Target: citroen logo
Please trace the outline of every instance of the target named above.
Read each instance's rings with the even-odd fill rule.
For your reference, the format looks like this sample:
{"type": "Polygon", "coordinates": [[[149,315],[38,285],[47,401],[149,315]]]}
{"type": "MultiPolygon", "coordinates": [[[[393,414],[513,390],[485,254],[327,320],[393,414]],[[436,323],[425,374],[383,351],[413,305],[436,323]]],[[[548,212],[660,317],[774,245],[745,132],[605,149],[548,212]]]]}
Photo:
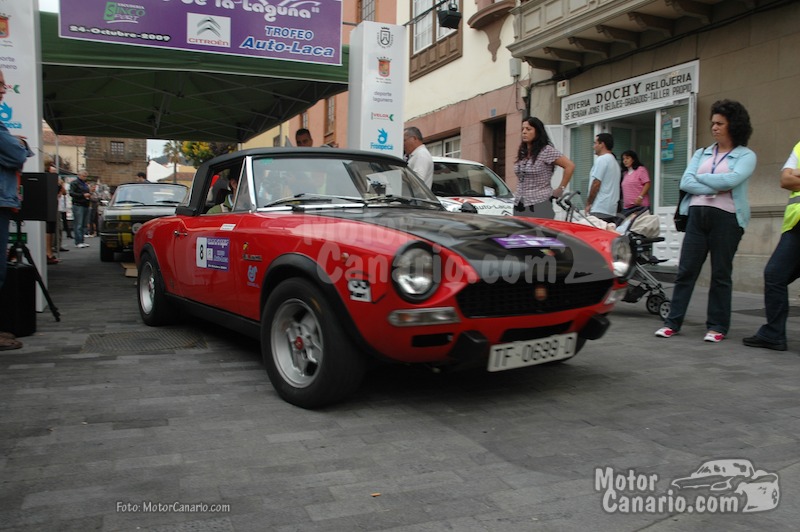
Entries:
{"type": "Polygon", "coordinates": [[[202,20],[197,24],[198,30],[198,35],[201,35],[206,32],[210,32],[217,36],[217,37],[221,37],[220,29],[220,25],[214,19],[209,17],[202,20]]]}

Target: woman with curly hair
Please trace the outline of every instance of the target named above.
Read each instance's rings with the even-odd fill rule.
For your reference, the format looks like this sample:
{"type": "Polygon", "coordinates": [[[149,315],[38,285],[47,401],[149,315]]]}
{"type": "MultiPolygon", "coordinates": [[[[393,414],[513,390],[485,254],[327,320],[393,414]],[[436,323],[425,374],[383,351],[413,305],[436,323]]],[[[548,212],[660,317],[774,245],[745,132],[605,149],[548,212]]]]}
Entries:
{"type": "Polygon", "coordinates": [[[670,312],[662,328],[654,333],[659,337],[669,338],[680,330],[697,278],[709,253],[711,257],[711,279],[708,298],[705,342],[719,342],[727,335],[730,324],[732,288],[732,263],[740,241],[750,218],[750,208],[748,200],[748,182],[755,168],[757,160],[755,153],[746,147],[752,132],[748,111],[737,101],[722,100],[714,103],[711,108],[711,131],[716,143],[696,152],[681,179],[680,188],[687,193],[679,205],[680,214],[688,215],[688,222],[682,246],[670,312]]]}
{"type": "Polygon", "coordinates": [[[515,199],[515,215],[542,218],[554,218],[552,197],[560,197],[571,178],[576,165],[567,157],[556,150],[548,136],[543,123],[538,118],[529,117],[522,121],[522,138],[514,168],[518,183],[515,199]],[[556,166],[561,166],[564,170],[559,187],[553,189],[550,183],[556,166]]]}

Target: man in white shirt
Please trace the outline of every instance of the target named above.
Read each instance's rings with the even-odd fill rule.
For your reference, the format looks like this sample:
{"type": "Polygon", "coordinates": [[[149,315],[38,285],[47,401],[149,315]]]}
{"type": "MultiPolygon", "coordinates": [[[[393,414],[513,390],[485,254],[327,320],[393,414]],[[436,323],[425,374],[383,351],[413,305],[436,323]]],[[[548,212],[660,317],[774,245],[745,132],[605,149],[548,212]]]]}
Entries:
{"type": "Polygon", "coordinates": [[[406,154],[409,167],[422,179],[428,188],[431,188],[433,181],[433,161],[430,153],[423,143],[422,135],[418,128],[414,127],[409,127],[404,130],[404,153],[406,154]]]}
{"type": "Polygon", "coordinates": [[[586,206],[586,212],[606,222],[615,222],[620,193],[621,168],[612,152],[614,143],[612,135],[608,133],[600,133],[596,138],[593,148],[597,157],[590,172],[589,191],[586,206]]]}

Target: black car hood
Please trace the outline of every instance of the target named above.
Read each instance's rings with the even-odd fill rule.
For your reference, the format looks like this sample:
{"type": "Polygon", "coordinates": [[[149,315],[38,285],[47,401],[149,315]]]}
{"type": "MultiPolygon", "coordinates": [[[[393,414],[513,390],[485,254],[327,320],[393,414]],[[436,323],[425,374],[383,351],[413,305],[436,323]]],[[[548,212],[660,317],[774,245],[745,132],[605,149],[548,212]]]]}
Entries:
{"type": "Polygon", "coordinates": [[[517,278],[522,275],[532,276],[533,280],[554,282],[553,274],[559,281],[572,282],[589,282],[609,279],[613,277],[607,260],[595,249],[569,233],[559,232],[532,222],[510,217],[488,216],[416,209],[393,208],[389,209],[377,208],[360,211],[355,210],[314,212],[319,216],[332,217],[373,224],[404,232],[440,245],[456,252],[466,259],[479,274],[481,279],[491,281],[511,276],[517,278]]]}

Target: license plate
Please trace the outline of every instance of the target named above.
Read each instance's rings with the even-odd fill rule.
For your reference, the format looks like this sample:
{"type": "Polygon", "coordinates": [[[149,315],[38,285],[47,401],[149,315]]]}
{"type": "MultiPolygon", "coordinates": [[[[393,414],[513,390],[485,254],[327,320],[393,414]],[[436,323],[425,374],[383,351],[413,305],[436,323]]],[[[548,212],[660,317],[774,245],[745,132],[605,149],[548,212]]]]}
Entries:
{"type": "Polygon", "coordinates": [[[549,337],[526,341],[520,341],[496,345],[491,347],[487,370],[491,372],[501,371],[540,364],[556,360],[568,358],[574,355],[577,342],[577,332],[564,335],[554,335],[549,337]]]}

